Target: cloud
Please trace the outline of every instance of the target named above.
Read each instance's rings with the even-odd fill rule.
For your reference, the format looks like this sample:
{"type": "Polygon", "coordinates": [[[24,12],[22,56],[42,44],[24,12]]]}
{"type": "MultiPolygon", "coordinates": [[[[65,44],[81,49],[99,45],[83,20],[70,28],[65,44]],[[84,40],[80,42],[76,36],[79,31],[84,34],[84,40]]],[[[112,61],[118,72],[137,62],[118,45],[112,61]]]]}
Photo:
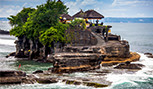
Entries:
{"type": "Polygon", "coordinates": [[[1,7],[0,10],[0,14],[1,12],[0,17],[7,17],[11,15],[16,15],[19,11],[19,9],[20,11],[22,7],[18,6],[10,5],[5,5],[1,7]]]}
{"type": "Polygon", "coordinates": [[[74,15],[76,13],[81,9],[85,11],[85,10],[92,9],[96,9],[94,8],[98,9],[100,8],[95,8],[99,6],[95,6],[99,3],[103,3],[102,2],[98,2],[97,0],[77,0],[75,1],[70,1],[65,3],[65,6],[66,4],[69,8],[69,13],[70,15],[74,15]]]}
{"type": "Polygon", "coordinates": [[[84,0],[80,3],[85,6],[86,5],[91,5],[96,4],[96,1],[94,0],[84,0]]]}
{"type": "MultiPolygon", "coordinates": [[[[68,11],[71,16],[73,15],[82,9],[84,11],[91,9],[93,9],[100,13],[106,17],[145,17],[150,16],[148,17],[153,17],[153,11],[152,13],[153,5],[153,0],[61,0],[64,1],[65,5],[69,7],[69,11],[68,11]]],[[[38,5],[42,4],[47,1],[45,0],[0,0],[0,17],[8,17],[10,15],[15,15],[20,11],[21,11],[23,7],[30,7],[34,8],[37,4],[38,5]]]]}
{"type": "Polygon", "coordinates": [[[149,5],[153,4],[153,0],[114,0],[114,3],[113,1],[112,6],[132,6],[143,5],[147,6],[145,5],[149,5]]]}

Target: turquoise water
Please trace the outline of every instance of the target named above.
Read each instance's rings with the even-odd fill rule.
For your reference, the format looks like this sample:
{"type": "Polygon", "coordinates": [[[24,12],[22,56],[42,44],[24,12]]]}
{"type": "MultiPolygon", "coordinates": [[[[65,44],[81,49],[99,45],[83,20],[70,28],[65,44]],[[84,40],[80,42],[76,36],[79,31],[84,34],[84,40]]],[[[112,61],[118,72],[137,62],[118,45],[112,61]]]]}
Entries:
{"type": "MultiPolygon", "coordinates": [[[[112,85],[104,89],[153,89],[153,60],[152,58],[148,58],[142,53],[148,52],[153,53],[153,23],[106,23],[113,26],[112,30],[111,28],[112,33],[116,34],[121,35],[122,39],[125,39],[129,41],[130,45],[130,50],[136,52],[137,52],[141,55],[141,59],[136,63],[144,64],[145,66],[143,69],[133,74],[127,73],[123,74],[119,74],[111,73],[105,76],[106,78],[107,76],[107,80],[112,82],[112,85]]],[[[16,51],[15,50],[15,46],[14,42],[16,38],[12,36],[4,35],[0,35],[0,70],[19,70],[25,71],[27,73],[31,73],[36,70],[46,70],[50,67],[52,67],[52,64],[50,63],[39,63],[32,61],[17,61],[17,59],[13,58],[5,58],[5,57],[8,53],[16,51]],[[18,69],[19,64],[20,65],[21,63],[21,65],[20,69],[18,69]]],[[[58,83],[50,84],[30,84],[12,85],[8,85],[0,86],[0,89],[93,89],[93,87],[89,87],[81,85],[77,86],[73,85],[67,85],[63,83],[59,82],[58,83]]],[[[0,29],[5,28],[5,30],[9,30],[7,29],[10,28],[6,21],[2,23],[4,24],[0,24],[0,29]]],[[[68,75],[70,76],[86,76],[89,74],[85,73],[75,73],[73,74],[68,75]]]]}

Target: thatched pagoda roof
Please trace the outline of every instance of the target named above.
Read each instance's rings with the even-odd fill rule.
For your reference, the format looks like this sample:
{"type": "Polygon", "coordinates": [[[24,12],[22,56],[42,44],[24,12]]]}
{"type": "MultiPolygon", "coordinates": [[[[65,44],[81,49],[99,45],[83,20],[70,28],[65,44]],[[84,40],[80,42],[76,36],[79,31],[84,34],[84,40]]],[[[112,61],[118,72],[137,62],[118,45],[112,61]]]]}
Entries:
{"type": "Polygon", "coordinates": [[[68,14],[62,14],[61,16],[62,18],[66,18],[66,20],[72,20],[72,17],[68,14]]]}
{"type": "Polygon", "coordinates": [[[56,1],[59,2],[64,3],[60,0],[56,1]]]}
{"type": "Polygon", "coordinates": [[[85,12],[84,13],[81,9],[79,12],[74,15],[73,14],[73,18],[82,18],[95,19],[100,19],[104,18],[104,16],[94,10],[89,10],[85,12]]]}
{"type": "Polygon", "coordinates": [[[84,17],[85,13],[81,10],[80,11],[71,17],[76,18],[84,18],[85,16],[84,17]]]}
{"type": "Polygon", "coordinates": [[[89,10],[85,12],[85,18],[92,19],[100,19],[104,18],[104,16],[94,10],[89,10]]]}

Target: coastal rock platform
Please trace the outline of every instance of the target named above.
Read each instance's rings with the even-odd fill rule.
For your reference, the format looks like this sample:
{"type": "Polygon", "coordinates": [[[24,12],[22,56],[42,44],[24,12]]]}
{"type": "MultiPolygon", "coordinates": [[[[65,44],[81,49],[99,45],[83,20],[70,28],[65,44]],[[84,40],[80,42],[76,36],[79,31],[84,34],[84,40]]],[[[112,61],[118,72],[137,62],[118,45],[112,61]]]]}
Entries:
{"type": "Polygon", "coordinates": [[[101,63],[102,66],[110,66],[115,65],[120,63],[124,63],[128,61],[131,62],[139,61],[140,57],[140,55],[138,53],[134,52],[130,52],[130,57],[126,58],[114,57],[108,57],[104,58],[104,59],[101,63]]]}

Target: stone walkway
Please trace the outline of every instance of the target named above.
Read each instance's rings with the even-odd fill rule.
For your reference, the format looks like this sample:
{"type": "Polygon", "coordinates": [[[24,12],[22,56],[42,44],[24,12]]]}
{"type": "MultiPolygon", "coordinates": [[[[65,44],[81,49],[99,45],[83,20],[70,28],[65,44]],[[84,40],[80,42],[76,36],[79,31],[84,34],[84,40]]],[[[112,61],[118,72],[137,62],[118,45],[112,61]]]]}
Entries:
{"type": "Polygon", "coordinates": [[[98,42],[95,46],[101,46],[105,44],[104,38],[102,36],[98,35],[97,35],[93,32],[91,32],[96,38],[98,42]]]}

